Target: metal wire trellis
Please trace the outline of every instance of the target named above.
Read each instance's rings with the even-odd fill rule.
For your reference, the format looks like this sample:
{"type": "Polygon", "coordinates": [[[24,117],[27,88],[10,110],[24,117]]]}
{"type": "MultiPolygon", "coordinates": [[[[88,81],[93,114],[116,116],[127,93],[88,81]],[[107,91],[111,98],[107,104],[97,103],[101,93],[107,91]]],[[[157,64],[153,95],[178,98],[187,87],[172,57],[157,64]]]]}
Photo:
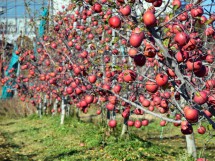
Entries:
{"type": "Polygon", "coordinates": [[[2,0],[0,6],[0,34],[16,34],[20,33],[20,29],[25,33],[27,34],[31,32],[29,27],[27,24],[32,18],[34,19],[38,17],[39,17],[41,10],[45,5],[46,7],[48,2],[44,0],[2,0]],[[27,13],[27,9],[31,11],[31,14],[29,18],[29,15],[27,13]]]}

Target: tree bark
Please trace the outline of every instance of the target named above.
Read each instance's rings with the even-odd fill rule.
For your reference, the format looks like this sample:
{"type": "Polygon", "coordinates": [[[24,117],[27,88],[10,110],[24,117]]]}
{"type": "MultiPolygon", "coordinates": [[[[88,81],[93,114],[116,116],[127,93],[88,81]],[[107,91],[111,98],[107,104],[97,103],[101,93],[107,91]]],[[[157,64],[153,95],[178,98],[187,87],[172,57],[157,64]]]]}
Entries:
{"type": "Polygon", "coordinates": [[[61,125],[64,124],[65,114],[65,102],[64,104],[65,100],[63,96],[61,104],[61,122],[60,123],[61,125]]]}
{"type": "Polygon", "coordinates": [[[55,115],[57,112],[58,100],[56,99],[53,105],[53,107],[54,111],[52,115],[55,115]]]}
{"type": "Polygon", "coordinates": [[[193,132],[192,134],[184,136],[186,137],[187,149],[187,151],[189,155],[195,158],[197,157],[196,148],[194,134],[193,132]]]}
{"type": "Polygon", "coordinates": [[[129,119],[130,118],[125,118],[124,121],[122,128],[121,137],[123,137],[128,131],[128,127],[127,122],[129,119]]]}
{"type": "Polygon", "coordinates": [[[38,111],[38,115],[41,119],[42,115],[42,102],[39,103],[38,111]]]}
{"type": "Polygon", "coordinates": [[[43,114],[45,114],[46,116],[47,112],[46,109],[47,111],[47,100],[46,96],[44,96],[43,107],[43,114]]]}
{"type": "Polygon", "coordinates": [[[76,110],[75,115],[78,121],[80,121],[79,110],[79,108],[77,108],[76,107],[75,112],[76,110]]]}

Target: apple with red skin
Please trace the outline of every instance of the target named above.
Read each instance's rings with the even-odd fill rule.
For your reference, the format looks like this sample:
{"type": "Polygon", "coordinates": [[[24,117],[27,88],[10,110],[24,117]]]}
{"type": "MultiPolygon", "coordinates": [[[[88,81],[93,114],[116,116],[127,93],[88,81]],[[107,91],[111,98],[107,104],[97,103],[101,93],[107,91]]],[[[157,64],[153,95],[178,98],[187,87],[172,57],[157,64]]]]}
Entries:
{"type": "Polygon", "coordinates": [[[154,93],[158,90],[158,86],[157,83],[151,81],[147,81],[145,85],[146,90],[149,92],[154,93]]]}
{"type": "MultiPolygon", "coordinates": [[[[130,38],[129,39],[130,45],[136,48],[140,46],[145,36],[143,31],[140,30],[140,28],[135,28],[132,32],[130,38]]],[[[134,53],[135,51],[135,54],[128,54],[133,56],[136,55],[135,49],[131,51],[129,52],[132,53],[130,52],[134,53]]]]}
{"type": "Polygon", "coordinates": [[[120,13],[125,16],[126,16],[130,15],[131,11],[131,9],[130,5],[126,5],[125,7],[120,7],[120,13]]]}
{"type": "Polygon", "coordinates": [[[113,111],[115,107],[114,104],[110,103],[109,102],[106,106],[107,109],[111,111],[113,111]]]}
{"type": "Polygon", "coordinates": [[[140,66],[141,66],[141,67],[145,65],[146,61],[146,59],[144,55],[143,54],[139,54],[134,56],[134,61],[135,65],[140,66]]]}
{"type": "Polygon", "coordinates": [[[95,112],[97,113],[95,114],[100,115],[102,111],[100,109],[95,112]]]}
{"type": "Polygon", "coordinates": [[[18,55],[22,52],[20,50],[16,50],[15,53],[17,55],[18,55]]]}
{"type": "Polygon", "coordinates": [[[175,42],[180,46],[183,46],[187,44],[189,40],[189,39],[188,35],[184,32],[180,32],[176,34],[174,38],[175,42]]]}
{"type": "Polygon", "coordinates": [[[134,126],[134,121],[130,120],[128,120],[127,123],[128,126],[134,126]]]}
{"type": "Polygon", "coordinates": [[[208,98],[208,103],[212,105],[215,105],[215,94],[211,94],[208,98]]]}
{"type": "Polygon", "coordinates": [[[208,161],[208,159],[204,158],[199,158],[195,161],[208,161]]]}
{"type": "Polygon", "coordinates": [[[181,7],[181,1],[179,0],[173,0],[172,4],[173,6],[177,6],[177,9],[181,7]]]}
{"type": "Polygon", "coordinates": [[[95,3],[93,7],[93,10],[97,13],[103,12],[102,11],[102,5],[98,3],[95,3]]]}
{"type": "Polygon", "coordinates": [[[66,90],[67,94],[72,94],[73,92],[73,88],[71,87],[67,87],[66,90]]]}
{"type": "Polygon", "coordinates": [[[124,118],[128,118],[130,114],[130,113],[131,112],[126,110],[122,112],[122,117],[124,118]]]}
{"type": "Polygon", "coordinates": [[[54,113],[56,111],[53,109],[52,108],[51,113],[54,113]]]}
{"type": "Polygon", "coordinates": [[[139,95],[139,102],[141,102],[142,103],[145,99],[146,98],[142,95],[139,95]]]}
{"type": "Polygon", "coordinates": [[[161,0],[155,0],[157,1],[153,2],[153,6],[156,7],[160,7],[161,6],[163,1],[161,0]]]}
{"type": "Polygon", "coordinates": [[[205,61],[211,64],[214,62],[215,58],[215,56],[211,54],[208,54],[206,57],[205,61]]]}
{"type": "Polygon", "coordinates": [[[160,126],[166,126],[166,122],[167,121],[163,120],[160,122],[160,126]]]}
{"type": "Polygon", "coordinates": [[[89,104],[93,102],[94,98],[94,96],[92,95],[86,95],[85,97],[85,101],[89,104]]]}
{"type": "Polygon", "coordinates": [[[138,51],[136,48],[130,48],[128,51],[128,55],[132,58],[136,55],[137,55],[138,51]]]}
{"type": "Polygon", "coordinates": [[[144,111],[140,109],[136,108],[133,112],[135,113],[133,114],[139,115],[143,115],[144,111]]]}
{"type": "Polygon", "coordinates": [[[150,101],[146,99],[145,99],[141,102],[142,106],[146,107],[149,107],[150,105],[150,101]]]}
{"type": "Polygon", "coordinates": [[[83,91],[78,87],[76,88],[75,89],[75,93],[78,95],[82,93],[83,91]]]}
{"type": "Polygon", "coordinates": [[[117,125],[117,121],[115,120],[109,120],[108,124],[110,128],[115,128],[117,125]]]}
{"type": "Polygon", "coordinates": [[[199,134],[205,134],[206,130],[207,129],[203,126],[200,126],[197,130],[199,134]]]}
{"type": "Polygon", "coordinates": [[[121,90],[121,86],[118,84],[113,87],[113,91],[117,94],[119,94],[121,90]]]}
{"type": "Polygon", "coordinates": [[[123,80],[126,82],[131,82],[135,80],[137,76],[135,72],[132,70],[125,70],[123,73],[123,80]]]}
{"type": "Polygon", "coordinates": [[[143,120],[142,121],[142,126],[148,126],[149,122],[149,120],[145,119],[143,120]]]}
{"type": "Polygon", "coordinates": [[[215,79],[209,79],[211,80],[207,80],[205,84],[207,89],[213,89],[215,86],[215,79]]]}
{"type": "Polygon", "coordinates": [[[136,128],[140,128],[142,125],[141,121],[140,120],[136,120],[134,123],[134,125],[136,128]]]}
{"type": "Polygon", "coordinates": [[[207,102],[208,97],[206,92],[204,91],[199,91],[201,92],[197,92],[194,97],[193,100],[194,102],[200,105],[201,105],[207,102]]]}
{"type": "Polygon", "coordinates": [[[109,96],[108,98],[109,102],[115,105],[117,102],[117,97],[115,96],[109,96]]]}
{"type": "Polygon", "coordinates": [[[190,59],[186,62],[187,68],[190,72],[191,70],[192,72],[192,70],[196,72],[200,70],[202,66],[202,61],[200,60],[196,60],[190,59]]]}
{"type": "Polygon", "coordinates": [[[178,63],[179,62],[180,63],[186,61],[187,60],[189,56],[188,52],[184,51],[182,52],[177,52],[175,56],[175,57],[178,63]]]}
{"type": "Polygon", "coordinates": [[[121,26],[121,21],[119,17],[118,16],[114,16],[109,19],[109,23],[110,27],[116,28],[120,28],[121,26]]]}
{"type": "Polygon", "coordinates": [[[88,104],[87,103],[85,100],[82,100],[80,103],[80,107],[84,108],[87,107],[88,104]]]}
{"type": "Polygon", "coordinates": [[[176,76],[175,72],[171,69],[169,67],[166,72],[167,72],[168,76],[172,77],[173,78],[177,77],[176,76]]]}
{"type": "Polygon", "coordinates": [[[153,12],[149,11],[146,11],[143,16],[142,18],[144,23],[146,27],[154,27],[156,25],[156,21],[157,21],[155,16],[153,12]]]}
{"type": "Polygon", "coordinates": [[[157,84],[157,85],[161,86],[165,86],[168,82],[168,76],[166,74],[160,73],[158,74],[157,74],[155,79],[157,84]]]}
{"type": "Polygon", "coordinates": [[[181,124],[181,132],[185,135],[192,134],[193,133],[193,129],[191,124],[187,121],[182,121],[181,124]]]}
{"type": "Polygon", "coordinates": [[[153,99],[154,104],[155,106],[160,105],[161,101],[161,97],[157,96],[156,95],[153,99]]]}
{"type": "Polygon", "coordinates": [[[191,15],[193,18],[197,17],[201,17],[203,15],[204,11],[202,7],[200,6],[199,6],[196,8],[191,9],[191,12],[190,10],[191,15]]]}
{"type": "Polygon", "coordinates": [[[195,49],[196,49],[197,42],[194,38],[190,38],[188,42],[184,47],[183,45],[183,50],[187,51],[191,51],[195,49]]]}
{"type": "Polygon", "coordinates": [[[179,21],[186,21],[188,18],[188,13],[186,12],[184,12],[178,16],[179,21]]]}
{"type": "Polygon", "coordinates": [[[208,75],[208,67],[204,66],[206,65],[201,65],[203,66],[200,68],[200,70],[194,72],[195,76],[200,77],[204,77],[208,75]]]}
{"type": "Polygon", "coordinates": [[[161,100],[160,106],[163,108],[168,108],[168,104],[167,100],[161,100]]]}
{"type": "Polygon", "coordinates": [[[185,118],[190,122],[194,123],[198,121],[199,115],[198,111],[197,110],[190,107],[186,107],[185,109],[184,107],[185,118]]]}
{"type": "Polygon", "coordinates": [[[172,27],[172,32],[176,34],[182,32],[184,30],[184,26],[180,24],[173,24],[172,27]]]}
{"type": "Polygon", "coordinates": [[[201,24],[206,24],[204,23],[208,20],[207,19],[205,16],[201,16],[199,22],[201,24]]]}
{"type": "Polygon", "coordinates": [[[58,108],[57,111],[59,113],[61,113],[61,108],[58,108]]]}
{"type": "Polygon", "coordinates": [[[57,45],[54,41],[53,43],[52,41],[51,46],[53,49],[57,49],[57,45]]]}

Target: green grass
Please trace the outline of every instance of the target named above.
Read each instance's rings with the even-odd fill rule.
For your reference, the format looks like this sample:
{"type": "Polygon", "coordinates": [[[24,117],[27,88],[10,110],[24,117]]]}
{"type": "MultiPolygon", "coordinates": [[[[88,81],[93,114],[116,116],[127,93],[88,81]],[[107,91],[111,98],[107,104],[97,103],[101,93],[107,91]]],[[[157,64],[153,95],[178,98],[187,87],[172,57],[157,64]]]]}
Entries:
{"type": "MultiPolygon", "coordinates": [[[[148,127],[143,127],[140,129],[131,128],[129,137],[123,138],[123,139],[119,137],[121,128],[119,124],[117,129],[110,132],[107,128],[102,126],[98,120],[95,124],[91,123],[87,123],[82,121],[78,122],[77,120],[70,118],[66,118],[64,125],[59,125],[59,116],[53,117],[44,117],[40,120],[34,115],[27,118],[13,119],[0,119],[0,135],[3,139],[0,138],[0,161],[3,156],[10,160],[15,160],[26,161],[30,160],[45,161],[79,161],[96,160],[107,161],[118,160],[131,161],[135,160],[148,161],[188,161],[194,160],[186,155],[186,142],[178,127],[177,129],[171,125],[163,128],[162,138],[160,138],[162,128],[156,125],[160,122],[156,121],[152,122],[148,127]],[[81,142],[84,146],[80,146],[81,142]]],[[[213,153],[215,149],[215,142],[213,138],[207,145],[204,154],[209,160],[215,160],[213,153]]],[[[205,142],[208,138],[208,135],[195,135],[199,153],[201,152],[205,142]]]]}

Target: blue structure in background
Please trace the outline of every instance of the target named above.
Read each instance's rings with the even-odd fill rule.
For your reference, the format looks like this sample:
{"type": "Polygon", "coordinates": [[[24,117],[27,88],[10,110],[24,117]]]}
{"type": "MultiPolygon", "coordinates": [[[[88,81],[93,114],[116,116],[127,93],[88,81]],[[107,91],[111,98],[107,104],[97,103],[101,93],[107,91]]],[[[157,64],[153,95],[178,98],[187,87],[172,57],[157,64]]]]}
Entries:
{"type": "MultiPolygon", "coordinates": [[[[15,52],[18,48],[16,44],[14,44],[14,47],[11,60],[10,61],[7,71],[5,73],[6,78],[8,75],[9,77],[9,69],[10,71],[13,67],[15,70],[15,72],[17,72],[18,66],[19,55],[18,57],[15,53],[15,52]]],[[[5,99],[13,97],[13,92],[7,92],[9,88],[10,89],[13,90],[11,86],[11,84],[9,87],[8,82],[5,82],[7,83],[3,86],[2,90],[2,94],[1,99],[5,99]]],[[[13,81],[12,84],[14,85],[13,81]]]]}
{"type": "Polygon", "coordinates": [[[42,20],[40,21],[39,32],[39,38],[40,38],[44,35],[46,22],[46,18],[48,15],[48,10],[49,9],[45,8],[42,13],[41,16],[42,16],[42,20]]]}
{"type": "MultiPolygon", "coordinates": [[[[8,75],[9,77],[9,69],[10,71],[13,67],[15,70],[15,72],[19,72],[18,66],[19,56],[15,54],[15,51],[18,50],[17,44],[15,42],[14,47],[11,60],[10,61],[9,66],[6,72],[5,73],[6,78],[8,75]]],[[[44,35],[46,22],[46,18],[48,15],[48,10],[49,9],[45,8],[42,13],[41,15],[42,17],[42,21],[41,19],[38,33],[39,38],[40,38],[44,35]]],[[[13,96],[13,92],[8,92],[8,89],[14,90],[13,89],[11,85],[9,87],[8,82],[5,82],[7,83],[3,86],[2,90],[2,94],[0,98],[2,99],[6,99],[14,97],[13,96]]],[[[36,41],[34,45],[34,50],[35,54],[37,53],[36,46],[36,41]]],[[[12,82],[13,86],[15,83],[16,82],[12,82]]]]}
{"type": "MultiPolygon", "coordinates": [[[[38,40],[38,39],[42,38],[45,32],[46,18],[48,16],[48,12],[49,13],[47,8],[45,8],[42,13],[42,15],[41,13],[42,18],[40,22],[38,33],[37,42],[38,40]]],[[[38,43],[34,42],[34,53],[36,56],[37,52],[37,44],[38,43]]]]}

